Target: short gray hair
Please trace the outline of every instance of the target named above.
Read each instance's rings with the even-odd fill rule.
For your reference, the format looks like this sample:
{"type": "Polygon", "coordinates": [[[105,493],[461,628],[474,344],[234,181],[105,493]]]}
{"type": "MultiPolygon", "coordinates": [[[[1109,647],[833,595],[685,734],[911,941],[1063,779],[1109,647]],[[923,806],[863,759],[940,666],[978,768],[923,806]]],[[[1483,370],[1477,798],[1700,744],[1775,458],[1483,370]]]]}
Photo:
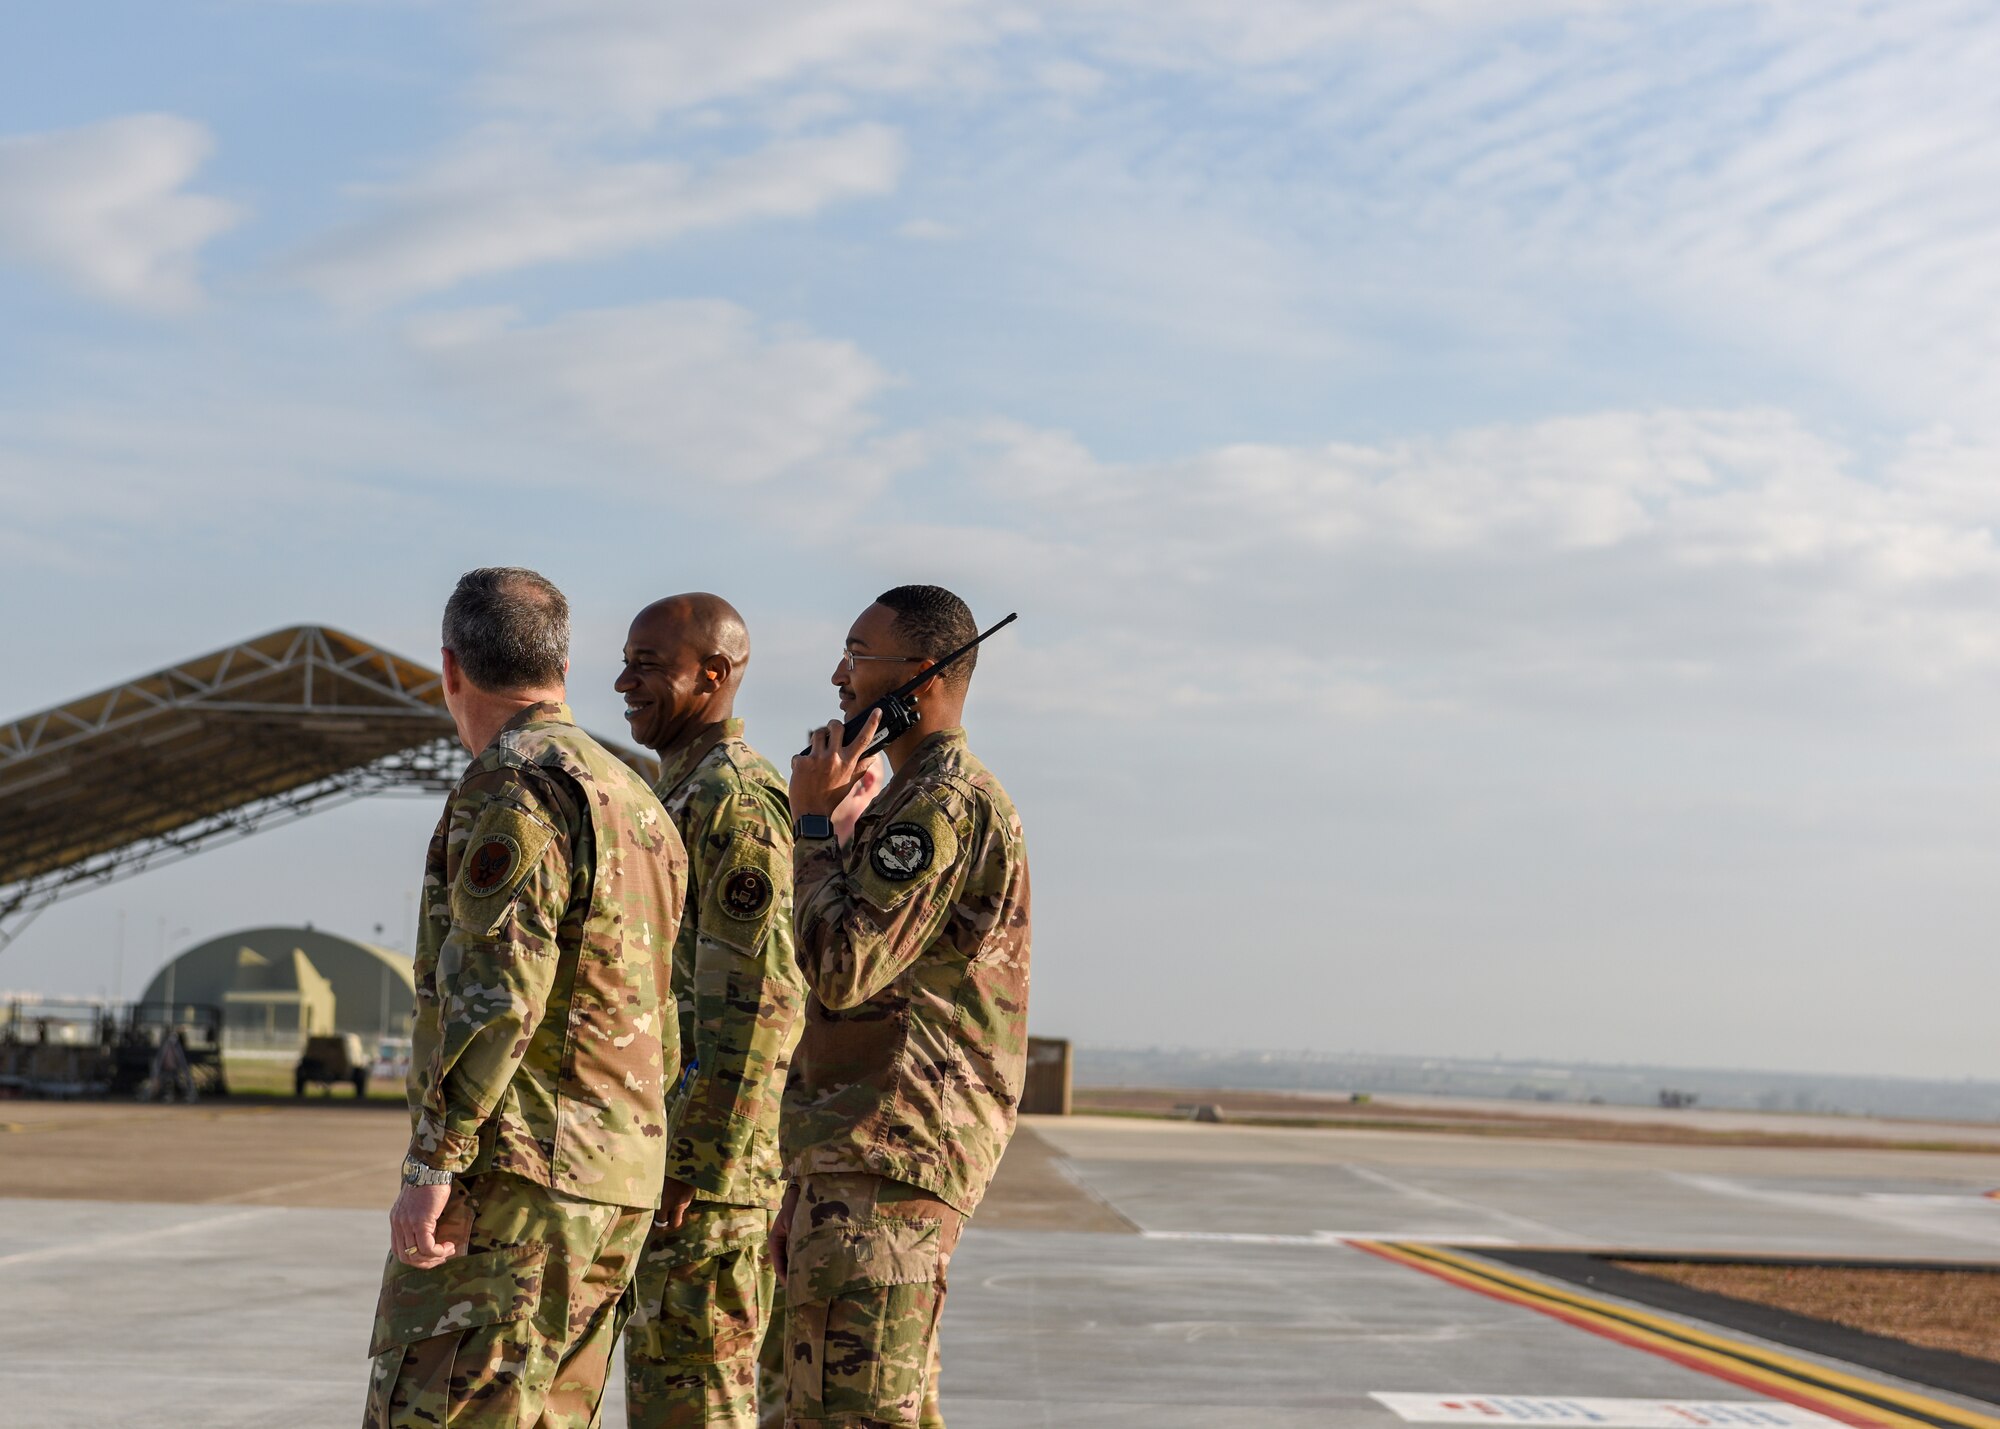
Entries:
{"type": "Polygon", "coordinates": [[[473,570],[462,576],[447,603],[443,619],[442,645],[453,654],[471,683],[484,690],[500,693],[562,685],[565,679],[569,644],[569,614],[567,600],[555,585],[533,570],[515,567],[492,567],[473,570]]]}

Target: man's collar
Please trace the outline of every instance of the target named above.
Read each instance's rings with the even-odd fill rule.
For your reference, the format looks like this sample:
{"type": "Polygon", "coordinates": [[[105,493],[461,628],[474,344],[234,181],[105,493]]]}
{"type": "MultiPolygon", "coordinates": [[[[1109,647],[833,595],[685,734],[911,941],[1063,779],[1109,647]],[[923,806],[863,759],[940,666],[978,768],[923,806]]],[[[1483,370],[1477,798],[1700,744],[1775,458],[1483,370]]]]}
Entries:
{"type": "Polygon", "coordinates": [[[663,798],[671,794],[689,777],[705,755],[727,739],[741,737],[745,722],[740,718],[729,718],[696,728],[660,755],[661,769],[658,787],[663,798]]]}
{"type": "Polygon", "coordinates": [[[557,701],[540,701],[524,706],[501,727],[501,734],[522,728],[532,723],[575,723],[567,702],[557,701]]]}
{"type": "Polygon", "coordinates": [[[896,768],[890,781],[870,804],[878,804],[893,791],[898,791],[919,774],[939,764],[952,753],[966,746],[967,736],[962,726],[932,732],[923,738],[903,764],[896,768]]]}

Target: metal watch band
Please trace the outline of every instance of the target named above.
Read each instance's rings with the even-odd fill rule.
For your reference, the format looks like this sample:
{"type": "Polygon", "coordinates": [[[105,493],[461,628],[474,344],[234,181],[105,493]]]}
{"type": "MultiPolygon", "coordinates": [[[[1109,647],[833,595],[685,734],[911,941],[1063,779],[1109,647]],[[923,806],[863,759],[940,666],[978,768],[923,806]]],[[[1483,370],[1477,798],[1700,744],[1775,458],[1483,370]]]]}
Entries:
{"type": "Polygon", "coordinates": [[[429,1186],[449,1184],[453,1179],[453,1173],[431,1167],[411,1157],[405,1157],[402,1168],[402,1183],[411,1186],[429,1186]]]}

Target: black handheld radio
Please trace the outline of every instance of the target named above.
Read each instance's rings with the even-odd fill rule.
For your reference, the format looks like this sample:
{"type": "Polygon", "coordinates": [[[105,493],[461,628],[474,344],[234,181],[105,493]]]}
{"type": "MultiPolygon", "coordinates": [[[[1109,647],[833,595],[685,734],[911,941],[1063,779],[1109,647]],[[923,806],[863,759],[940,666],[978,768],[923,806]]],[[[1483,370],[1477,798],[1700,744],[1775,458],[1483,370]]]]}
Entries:
{"type": "MultiPolygon", "coordinates": [[[[915,725],[919,716],[913,691],[1019,617],[1017,612],[1010,614],[974,639],[943,657],[911,679],[861,710],[844,724],[843,747],[852,743],[859,735],[871,713],[880,711],[881,723],[877,738],[862,757],[872,757],[915,725]]],[[[811,754],[809,745],[800,755],[811,754]]]]}

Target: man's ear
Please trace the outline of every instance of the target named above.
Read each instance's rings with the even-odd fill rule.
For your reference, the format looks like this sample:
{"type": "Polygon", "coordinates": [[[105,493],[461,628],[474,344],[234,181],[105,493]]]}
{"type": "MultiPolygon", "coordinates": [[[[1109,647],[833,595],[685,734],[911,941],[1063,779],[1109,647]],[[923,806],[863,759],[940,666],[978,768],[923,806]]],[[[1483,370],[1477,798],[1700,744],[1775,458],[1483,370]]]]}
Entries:
{"type": "MultiPolygon", "coordinates": [[[[938,687],[940,677],[933,676],[915,687],[911,692],[912,697],[920,699],[934,692],[938,687]]],[[[935,661],[924,659],[921,663],[917,674],[922,675],[935,669],[935,661]]]]}
{"type": "Polygon", "coordinates": [[[443,689],[454,697],[462,692],[464,681],[463,672],[453,651],[448,648],[442,648],[441,655],[443,689]]]}
{"type": "Polygon", "coordinates": [[[705,658],[701,665],[701,671],[707,683],[706,687],[710,692],[719,690],[727,684],[734,667],[732,662],[726,654],[716,653],[705,658]]]}

